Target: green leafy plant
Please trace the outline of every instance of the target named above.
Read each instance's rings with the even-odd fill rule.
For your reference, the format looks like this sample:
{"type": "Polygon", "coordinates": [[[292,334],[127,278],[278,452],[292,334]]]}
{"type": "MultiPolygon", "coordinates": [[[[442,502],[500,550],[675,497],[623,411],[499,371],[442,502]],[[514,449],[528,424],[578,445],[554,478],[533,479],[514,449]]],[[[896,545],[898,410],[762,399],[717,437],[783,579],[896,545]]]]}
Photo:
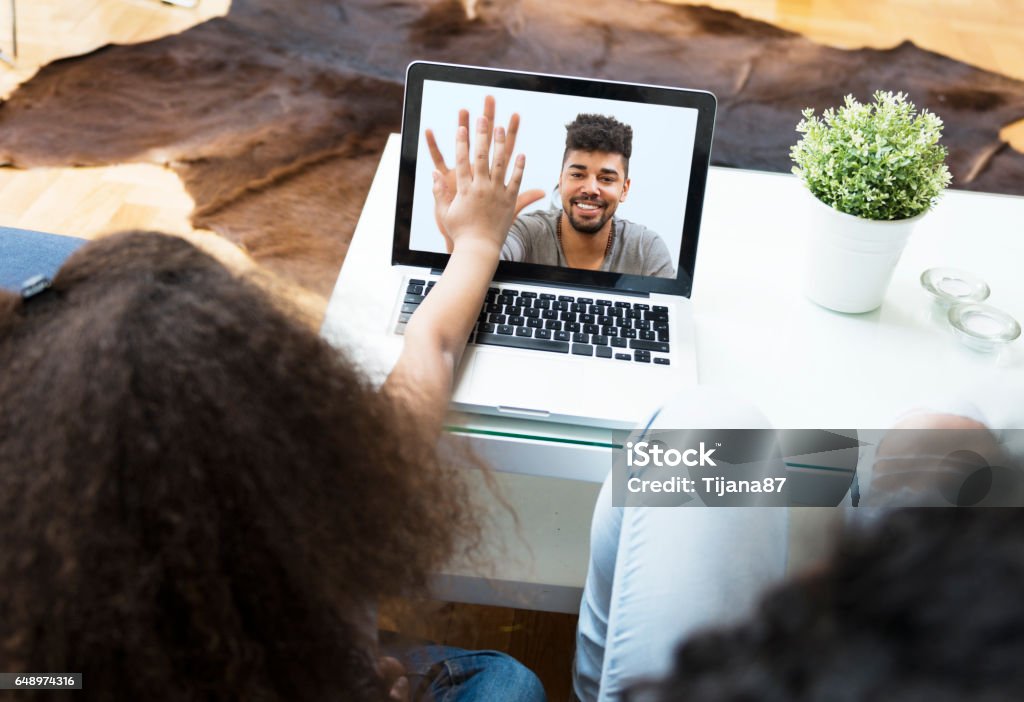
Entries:
{"type": "Polygon", "coordinates": [[[930,209],[952,178],[945,164],[947,149],[939,144],[943,123],[938,116],[924,109],[918,114],[915,107],[904,94],[879,91],[874,94],[874,103],[861,104],[851,95],[847,95],[842,108],[825,110],[819,119],[811,107],[802,111],[803,118],[795,129],[804,136],[791,149],[790,155],[795,164],[793,171],[819,200],[844,213],[872,220],[892,220],[908,218],[930,209]]]}

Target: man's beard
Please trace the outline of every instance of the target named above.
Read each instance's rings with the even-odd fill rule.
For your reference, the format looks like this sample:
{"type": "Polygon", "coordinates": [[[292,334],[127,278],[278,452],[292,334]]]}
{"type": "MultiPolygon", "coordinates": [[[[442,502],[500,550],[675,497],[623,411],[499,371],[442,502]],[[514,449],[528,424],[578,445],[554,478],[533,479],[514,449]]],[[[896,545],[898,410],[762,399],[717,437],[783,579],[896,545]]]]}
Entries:
{"type": "Polygon", "coordinates": [[[567,217],[572,227],[578,232],[584,234],[596,234],[601,230],[612,216],[607,207],[602,203],[591,200],[579,199],[570,200],[570,206],[567,211],[567,217]],[[572,205],[580,202],[588,204],[594,203],[601,205],[604,210],[601,217],[595,220],[589,221],[582,221],[577,219],[573,214],[572,205]]]}

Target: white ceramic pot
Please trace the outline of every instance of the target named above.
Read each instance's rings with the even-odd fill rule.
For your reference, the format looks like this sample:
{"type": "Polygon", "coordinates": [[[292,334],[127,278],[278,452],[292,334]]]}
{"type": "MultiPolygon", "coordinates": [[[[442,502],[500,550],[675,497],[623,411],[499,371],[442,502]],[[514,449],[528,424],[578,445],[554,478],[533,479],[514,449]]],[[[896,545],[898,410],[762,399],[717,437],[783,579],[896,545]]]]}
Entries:
{"type": "Polygon", "coordinates": [[[907,219],[887,221],[869,220],[842,213],[825,204],[807,192],[808,199],[813,202],[807,209],[807,229],[809,233],[809,244],[805,293],[812,301],[827,308],[844,313],[862,313],[872,311],[881,305],[894,270],[913,228],[926,212],[907,219]]]}

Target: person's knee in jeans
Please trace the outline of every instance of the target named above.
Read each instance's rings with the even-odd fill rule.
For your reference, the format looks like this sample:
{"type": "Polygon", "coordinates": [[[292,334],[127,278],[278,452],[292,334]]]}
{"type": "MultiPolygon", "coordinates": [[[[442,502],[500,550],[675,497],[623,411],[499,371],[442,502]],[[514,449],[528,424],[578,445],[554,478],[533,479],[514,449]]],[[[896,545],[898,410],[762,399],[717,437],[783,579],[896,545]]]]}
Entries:
{"type": "Polygon", "coordinates": [[[470,650],[441,646],[427,646],[408,652],[404,661],[413,691],[410,699],[414,702],[487,702],[491,700],[506,702],[546,702],[544,687],[531,670],[506,653],[490,650],[470,650]]]}

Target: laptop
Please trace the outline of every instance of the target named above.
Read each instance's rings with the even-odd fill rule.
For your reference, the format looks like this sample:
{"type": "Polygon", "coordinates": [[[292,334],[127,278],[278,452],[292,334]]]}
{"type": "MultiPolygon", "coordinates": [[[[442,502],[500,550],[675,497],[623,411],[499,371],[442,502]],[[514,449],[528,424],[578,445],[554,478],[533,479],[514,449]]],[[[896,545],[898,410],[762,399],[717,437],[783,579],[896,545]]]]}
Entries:
{"type": "Polygon", "coordinates": [[[392,260],[404,272],[387,328],[398,335],[440,275],[448,258],[445,241],[434,219],[432,181],[434,166],[424,133],[431,129],[449,166],[453,165],[458,109],[469,109],[472,125],[489,95],[496,100],[495,125],[507,125],[513,111],[521,118],[515,150],[528,158],[521,190],[542,189],[546,195],[519,212],[456,378],[452,407],[468,412],[614,428],[636,426],[675,392],[698,382],[691,294],[716,107],[716,97],[705,91],[416,61],[407,70],[392,260]],[[584,265],[571,246],[595,234],[605,236],[604,258],[584,265]]]}

